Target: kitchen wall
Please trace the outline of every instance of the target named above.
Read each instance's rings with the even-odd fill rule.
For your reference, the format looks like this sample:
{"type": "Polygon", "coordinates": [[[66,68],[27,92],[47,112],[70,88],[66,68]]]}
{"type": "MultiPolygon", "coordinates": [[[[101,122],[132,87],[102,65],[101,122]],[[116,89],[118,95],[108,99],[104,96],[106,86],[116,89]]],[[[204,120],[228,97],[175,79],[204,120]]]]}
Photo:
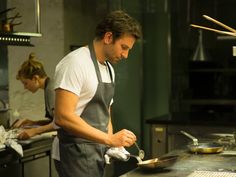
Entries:
{"type": "MultiPolygon", "coordinates": [[[[43,36],[39,38],[31,38],[31,41],[34,47],[15,46],[8,46],[8,61],[9,83],[9,103],[12,110],[18,109],[22,117],[28,118],[37,119],[44,117],[44,102],[43,91],[41,90],[34,94],[28,91],[24,90],[23,86],[20,81],[16,80],[16,75],[19,68],[23,61],[27,59],[30,52],[35,52],[38,58],[41,60],[45,67],[47,73],[51,78],[53,75],[55,66],[58,62],[64,55],[64,30],[63,17],[64,13],[63,8],[63,0],[45,1],[40,1],[41,7],[41,31],[43,36]]],[[[29,2],[35,0],[24,0],[20,1],[12,0],[7,0],[7,7],[15,7],[20,13],[24,22],[19,26],[23,32],[35,32],[36,29],[32,19],[34,8],[34,4],[29,2]]]]}

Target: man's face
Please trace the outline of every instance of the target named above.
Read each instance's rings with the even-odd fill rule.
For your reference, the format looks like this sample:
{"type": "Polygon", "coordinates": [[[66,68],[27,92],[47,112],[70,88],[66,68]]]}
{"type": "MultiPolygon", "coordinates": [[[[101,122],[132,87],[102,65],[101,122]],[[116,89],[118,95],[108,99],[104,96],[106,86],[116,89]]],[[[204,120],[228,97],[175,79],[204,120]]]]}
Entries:
{"type": "Polygon", "coordinates": [[[127,35],[129,34],[125,35],[124,35],[118,39],[114,42],[113,41],[112,37],[111,35],[111,40],[106,46],[104,50],[105,57],[112,63],[114,64],[118,62],[123,59],[126,59],[128,56],[129,50],[132,49],[133,46],[135,42],[135,38],[131,35],[127,35]]]}

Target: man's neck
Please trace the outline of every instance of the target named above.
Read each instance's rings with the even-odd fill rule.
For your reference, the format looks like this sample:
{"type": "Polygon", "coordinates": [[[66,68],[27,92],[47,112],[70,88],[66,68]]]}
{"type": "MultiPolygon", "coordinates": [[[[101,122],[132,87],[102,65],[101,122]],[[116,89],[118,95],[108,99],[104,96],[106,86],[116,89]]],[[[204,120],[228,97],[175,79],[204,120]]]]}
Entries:
{"type": "Polygon", "coordinates": [[[105,57],[103,53],[103,45],[102,41],[94,40],[93,42],[94,52],[95,50],[95,55],[99,63],[104,64],[105,62],[105,57]]]}

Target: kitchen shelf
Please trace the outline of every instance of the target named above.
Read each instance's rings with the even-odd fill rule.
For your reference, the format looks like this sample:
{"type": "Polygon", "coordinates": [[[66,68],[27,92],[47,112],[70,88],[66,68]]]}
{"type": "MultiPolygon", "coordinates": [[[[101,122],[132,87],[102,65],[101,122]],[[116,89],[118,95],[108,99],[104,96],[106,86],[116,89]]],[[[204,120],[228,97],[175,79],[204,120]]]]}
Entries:
{"type": "Polygon", "coordinates": [[[219,69],[215,68],[217,69],[191,69],[188,71],[193,72],[236,72],[236,69],[232,69],[226,68],[228,69],[223,69],[217,68],[219,69]]]}
{"type": "Polygon", "coordinates": [[[30,38],[33,37],[40,37],[43,35],[40,33],[36,33],[20,32],[14,32],[10,33],[0,33],[0,45],[9,45],[26,46],[33,46],[30,42],[30,38]]]}
{"type": "Polygon", "coordinates": [[[236,37],[232,36],[227,36],[229,35],[225,36],[227,35],[219,35],[221,36],[217,36],[217,40],[236,40],[236,37]]]}
{"type": "Polygon", "coordinates": [[[189,104],[200,105],[236,105],[236,99],[187,99],[189,100],[185,99],[187,100],[182,100],[181,102],[189,104]]]}

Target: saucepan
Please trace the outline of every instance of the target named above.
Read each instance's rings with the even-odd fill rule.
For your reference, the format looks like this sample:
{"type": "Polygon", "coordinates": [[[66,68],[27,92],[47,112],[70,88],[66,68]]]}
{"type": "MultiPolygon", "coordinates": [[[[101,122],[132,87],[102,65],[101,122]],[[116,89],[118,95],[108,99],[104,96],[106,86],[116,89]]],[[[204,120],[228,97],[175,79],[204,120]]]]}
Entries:
{"type": "Polygon", "coordinates": [[[190,152],[197,153],[210,154],[214,153],[218,153],[222,152],[224,148],[223,145],[220,144],[215,142],[211,142],[199,143],[197,138],[196,138],[188,133],[184,131],[179,131],[183,134],[193,140],[193,143],[188,145],[189,146],[187,146],[190,151],[190,152]]]}

